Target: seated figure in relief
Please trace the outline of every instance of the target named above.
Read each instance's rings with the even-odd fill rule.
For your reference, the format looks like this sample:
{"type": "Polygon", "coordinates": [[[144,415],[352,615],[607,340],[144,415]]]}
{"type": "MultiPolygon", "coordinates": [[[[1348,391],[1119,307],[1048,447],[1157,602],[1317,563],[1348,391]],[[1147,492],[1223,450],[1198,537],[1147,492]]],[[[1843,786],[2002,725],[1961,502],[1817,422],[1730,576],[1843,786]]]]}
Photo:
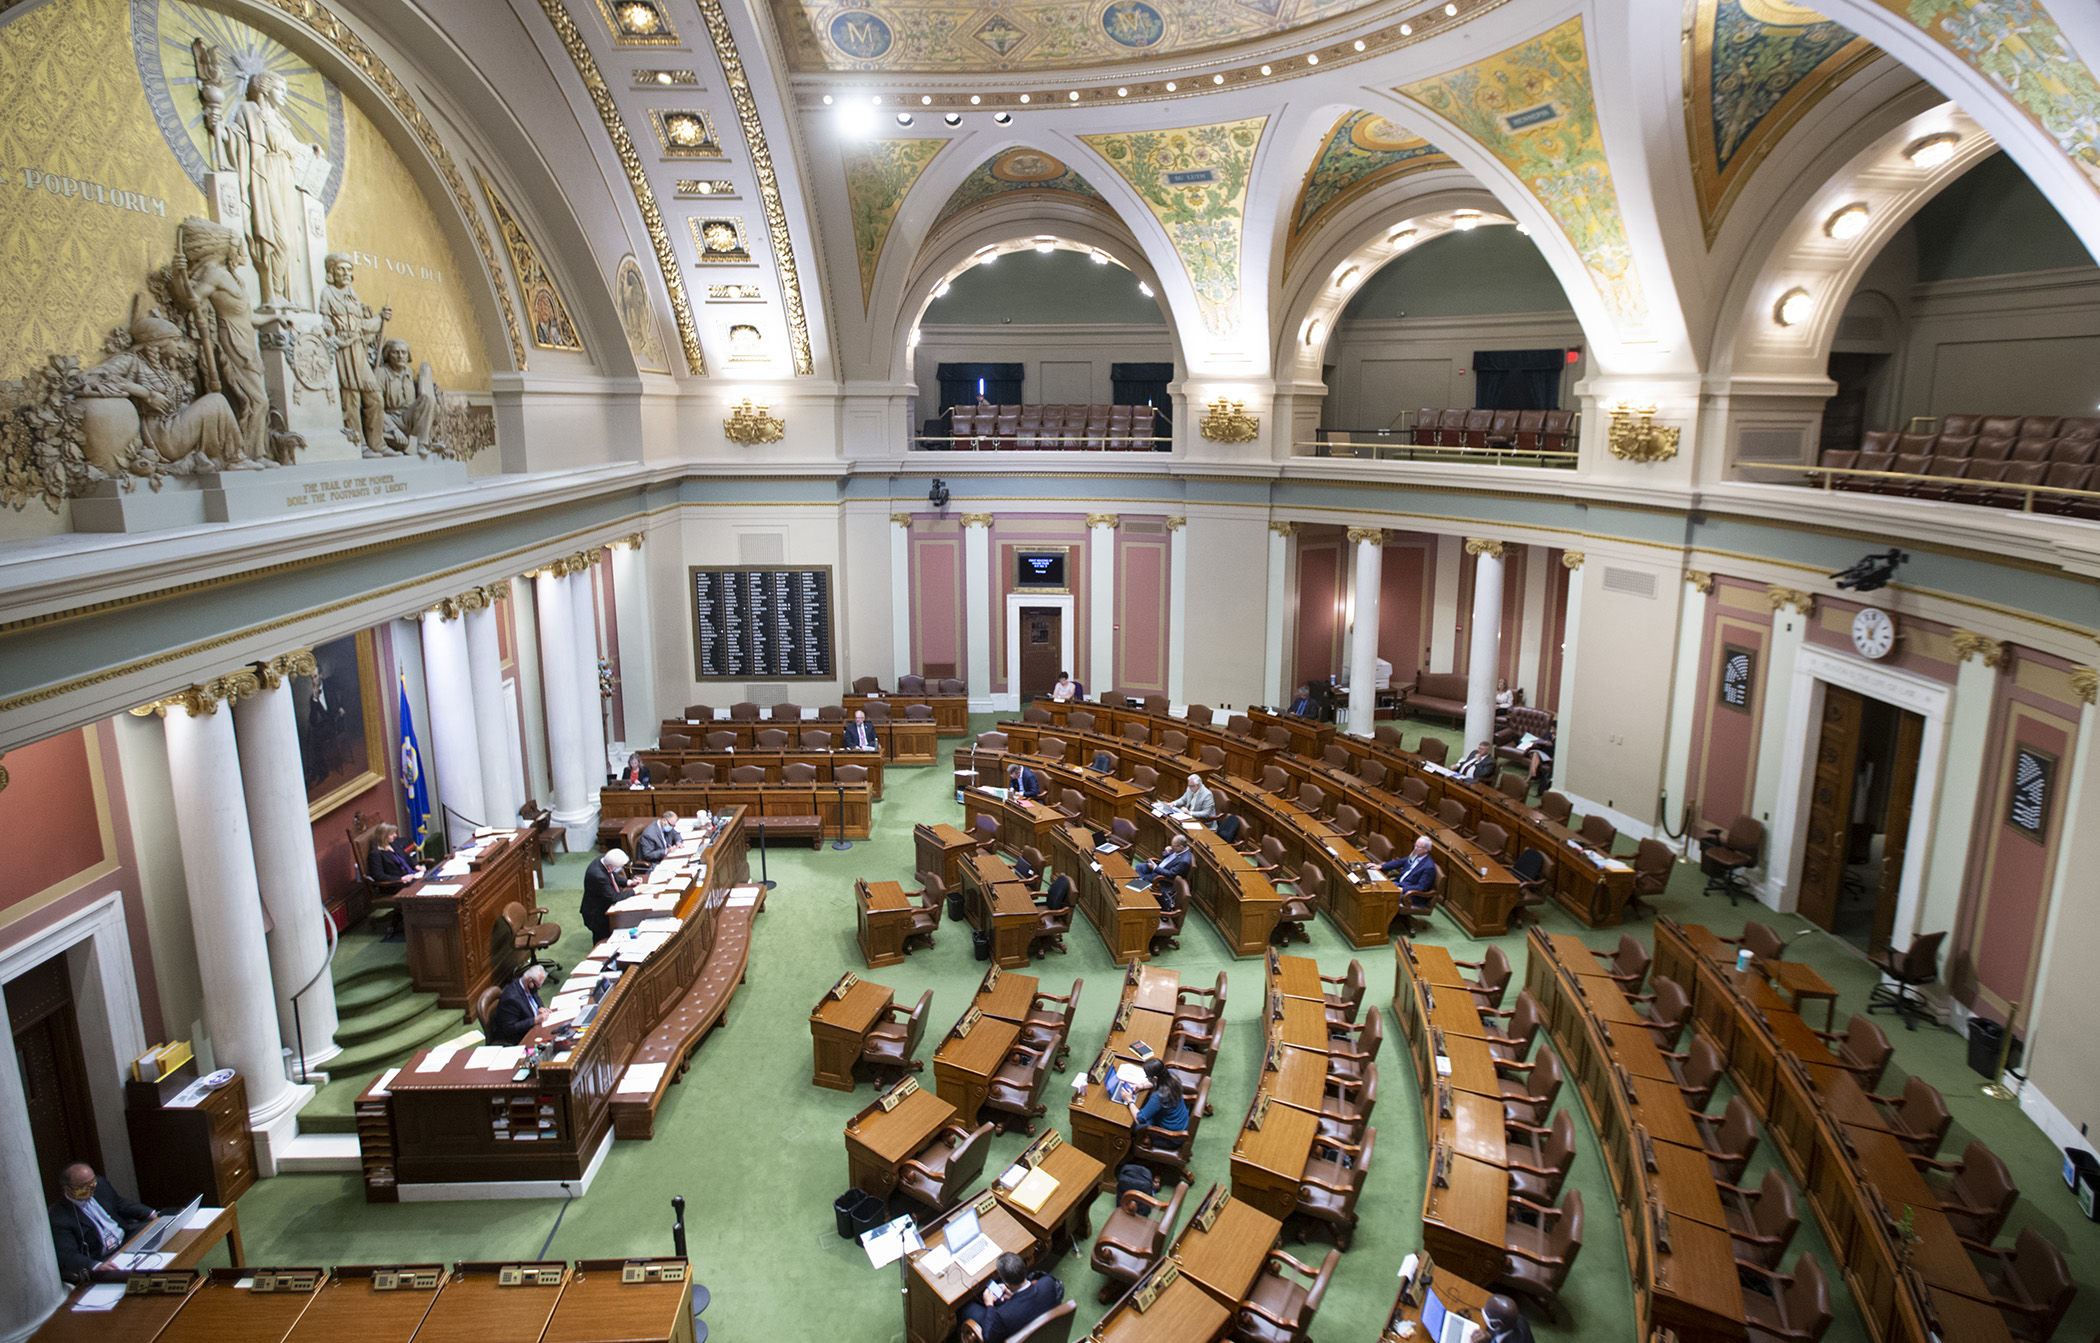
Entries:
{"type": "Polygon", "coordinates": [[[389,452],[405,453],[412,445],[420,456],[434,450],[440,391],[427,360],[411,371],[412,352],[406,340],[390,337],[382,344],[380,366],[377,373],[384,412],[384,445],[389,452]]]}
{"type": "MultiPolygon", "coordinates": [[[[262,465],[247,459],[242,428],[226,396],[217,391],[200,393],[199,347],[185,332],[136,295],[129,325],[112,333],[110,358],[83,373],[78,394],[84,455],[90,467],[111,476],[127,474],[126,455],[139,445],[163,466],[175,466],[198,454],[201,469],[230,469],[262,465]]],[[[142,466],[157,465],[149,458],[142,466]]]]}

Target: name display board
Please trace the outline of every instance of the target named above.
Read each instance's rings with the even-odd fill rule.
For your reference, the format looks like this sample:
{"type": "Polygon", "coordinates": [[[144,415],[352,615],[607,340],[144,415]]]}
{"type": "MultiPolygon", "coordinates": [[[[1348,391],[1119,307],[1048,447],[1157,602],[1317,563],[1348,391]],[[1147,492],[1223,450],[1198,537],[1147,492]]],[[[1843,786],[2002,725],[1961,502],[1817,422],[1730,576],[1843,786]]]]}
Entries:
{"type": "Polygon", "coordinates": [[[696,679],[827,678],[833,676],[831,567],[799,568],[783,566],[692,567],[689,572],[695,611],[694,643],[696,679]]]}

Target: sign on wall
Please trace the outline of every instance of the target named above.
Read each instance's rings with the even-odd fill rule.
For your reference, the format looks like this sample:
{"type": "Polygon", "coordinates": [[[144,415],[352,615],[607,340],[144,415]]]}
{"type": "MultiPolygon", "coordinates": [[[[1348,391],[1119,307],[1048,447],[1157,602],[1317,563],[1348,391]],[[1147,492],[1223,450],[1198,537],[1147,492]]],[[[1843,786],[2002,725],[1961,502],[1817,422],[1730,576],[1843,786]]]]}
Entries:
{"type": "Polygon", "coordinates": [[[1748,713],[1754,680],[1756,652],[1743,646],[1730,644],[1724,646],[1724,657],[1719,692],[1720,705],[1748,713]]]}
{"type": "Polygon", "coordinates": [[[689,570],[695,609],[695,679],[828,678],[833,675],[832,642],[831,567],[806,569],[784,566],[694,567],[689,570]]]}
{"type": "Polygon", "coordinates": [[[2056,761],[2055,756],[2022,744],[2016,747],[2006,820],[2010,826],[2038,842],[2045,842],[2056,761]]]}

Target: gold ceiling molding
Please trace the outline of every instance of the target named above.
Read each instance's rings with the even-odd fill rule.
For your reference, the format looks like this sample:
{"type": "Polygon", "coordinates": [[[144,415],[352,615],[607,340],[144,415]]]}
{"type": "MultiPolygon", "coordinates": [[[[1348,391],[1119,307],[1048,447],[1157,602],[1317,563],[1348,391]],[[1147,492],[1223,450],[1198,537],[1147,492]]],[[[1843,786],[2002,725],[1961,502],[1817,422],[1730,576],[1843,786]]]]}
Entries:
{"type": "Polygon", "coordinates": [[[1483,538],[1465,538],[1464,551],[1468,555],[1489,557],[1499,561],[1504,558],[1508,543],[1498,540],[1483,538]]]}
{"type": "Polygon", "coordinates": [[[2100,696],[2100,670],[2087,666],[2075,666],[2070,674],[2070,687],[2086,705],[2094,705],[2100,696]]]}
{"type": "Polygon", "coordinates": [[[1366,542],[1382,546],[1385,540],[1385,528],[1357,526],[1348,529],[1346,535],[1348,542],[1353,545],[1366,542]]]}
{"type": "MultiPolygon", "coordinates": [[[[814,373],[813,356],[787,215],[756,103],[719,0],[696,0],[722,68],[733,105],[749,151],[771,242],[785,307],[795,374],[806,377],[814,373]]],[[[555,5],[559,0],[542,0],[542,5],[555,5]]]]}
{"type": "Polygon", "coordinates": [[[182,708],[193,718],[214,714],[221,702],[230,704],[253,695],[262,688],[262,680],[253,668],[243,668],[198,684],[194,684],[149,704],[134,707],[128,711],[136,717],[153,716],[165,718],[170,709],[182,708]]]}
{"type": "Polygon", "coordinates": [[[317,672],[317,664],[311,648],[298,648],[256,664],[254,669],[263,689],[275,690],[289,678],[299,676],[313,677],[317,672]]]}
{"type": "Polygon", "coordinates": [[[960,515],[959,520],[962,526],[966,529],[973,527],[981,527],[990,528],[994,520],[994,515],[990,513],[965,513],[960,515]]]}
{"type": "Polygon", "coordinates": [[[1185,516],[1167,516],[1164,520],[1164,525],[1169,532],[1178,532],[1185,527],[1187,520],[1185,516]]]}
{"type": "Polygon", "coordinates": [[[1699,592],[1703,595],[1711,593],[1714,587],[1714,579],[1712,574],[1704,571],[1696,570],[1686,570],[1685,579],[1699,592]]]}
{"type": "MultiPolygon", "coordinates": [[[[666,285],[689,372],[697,377],[708,373],[678,261],[645,170],[607,84],[577,25],[559,0],[540,0],[541,7],[573,62],[598,113],[625,172],[666,285]]],[[[281,4],[298,3],[302,0],[276,0],[281,4]]]]}
{"type": "Polygon", "coordinates": [[[1561,561],[1565,569],[1572,571],[1579,570],[1582,566],[1586,559],[1586,553],[1579,550],[1563,550],[1561,561]]]}
{"type": "Polygon", "coordinates": [[[1950,642],[1959,662],[1967,662],[1971,656],[1980,656],[1983,665],[1988,668],[1996,668],[2003,664],[2005,648],[2003,643],[1976,632],[1955,627],[1950,634],[1950,642]]]}
{"type": "Polygon", "coordinates": [[[1086,516],[1086,526],[1090,529],[1098,527],[1105,527],[1113,530],[1120,526],[1120,516],[1116,514],[1104,513],[1091,513],[1086,516]]]}
{"type": "Polygon", "coordinates": [[[890,520],[894,525],[909,528],[913,520],[913,514],[906,512],[890,513],[890,520]]]}
{"type": "Polygon", "coordinates": [[[1288,520],[1278,520],[1269,522],[1269,528],[1272,533],[1283,538],[1288,538],[1296,534],[1301,526],[1300,522],[1288,520]]]}
{"type": "Polygon", "coordinates": [[[1199,423],[1199,431],[1205,439],[1216,442],[1231,443],[1251,442],[1259,436],[1260,418],[1246,413],[1243,402],[1220,397],[1211,402],[1205,415],[1199,423]]]}
{"type": "Polygon", "coordinates": [[[516,369],[523,372],[527,368],[526,349],[518,317],[492,240],[462,176],[442,139],[411,93],[360,36],[318,0],[268,0],[275,9],[330,44],[342,58],[358,70],[383,95],[410,130],[453,196],[456,207],[472,232],[502,313],[516,369]]]}
{"type": "Polygon", "coordinates": [[[1812,615],[1816,597],[1802,590],[1773,585],[1768,587],[1765,595],[1771,609],[1775,614],[1783,608],[1790,608],[1804,617],[1812,615]]]}

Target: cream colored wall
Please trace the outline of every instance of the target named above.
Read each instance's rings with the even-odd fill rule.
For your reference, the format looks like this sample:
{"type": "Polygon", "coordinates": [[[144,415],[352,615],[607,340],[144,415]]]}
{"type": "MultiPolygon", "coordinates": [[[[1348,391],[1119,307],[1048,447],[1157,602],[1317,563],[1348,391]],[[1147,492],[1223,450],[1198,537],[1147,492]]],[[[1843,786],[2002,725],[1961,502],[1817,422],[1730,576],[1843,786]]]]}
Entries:
{"type": "Polygon", "coordinates": [[[1256,509],[1191,506],[1187,512],[1186,630],[1184,687],[1187,700],[1221,708],[1226,705],[1242,706],[1262,700],[1263,631],[1267,623],[1269,533],[1266,514],[1256,509]]]}
{"type": "Polygon", "coordinates": [[[1591,803],[1615,815],[1621,830],[1642,836],[1655,823],[1657,798],[1663,782],[1678,621],[1686,585],[1677,563],[1656,561],[1656,552],[1591,542],[1585,548],[1587,558],[1575,576],[1582,589],[1579,624],[1571,625],[1574,701],[1580,708],[1560,735],[1557,786],[1577,799],[1578,812],[1591,803]],[[1606,572],[1617,569],[1653,578],[1654,596],[1644,597],[1606,589],[1606,572]]]}
{"type": "Polygon", "coordinates": [[[2095,863],[2100,861],[2100,765],[2093,761],[2095,710],[2089,706],[2082,715],[2076,751],[2077,775],[2064,809],[2064,839],[2043,942],[2043,962],[2027,1022],[2026,1045],[2032,1088],[2046,1099],[2046,1107],[2027,1097],[2025,1107],[2058,1143],[2094,1144],[2079,1130],[2100,1120],[2100,1035],[2091,1026],[2100,1016],[2100,977],[2092,973],[2095,952],[2100,950],[2100,904],[2088,898],[2084,888],[2095,863]]]}
{"type": "Polygon", "coordinates": [[[841,581],[840,631],[851,655],[839,664],[843,683],[849,686],[855,678],[875,675],[885,686],[893,684],[894,634],[891,504],[886,500],[846,505],[840,517],[841,552],[845,557],[841,581]]]}

